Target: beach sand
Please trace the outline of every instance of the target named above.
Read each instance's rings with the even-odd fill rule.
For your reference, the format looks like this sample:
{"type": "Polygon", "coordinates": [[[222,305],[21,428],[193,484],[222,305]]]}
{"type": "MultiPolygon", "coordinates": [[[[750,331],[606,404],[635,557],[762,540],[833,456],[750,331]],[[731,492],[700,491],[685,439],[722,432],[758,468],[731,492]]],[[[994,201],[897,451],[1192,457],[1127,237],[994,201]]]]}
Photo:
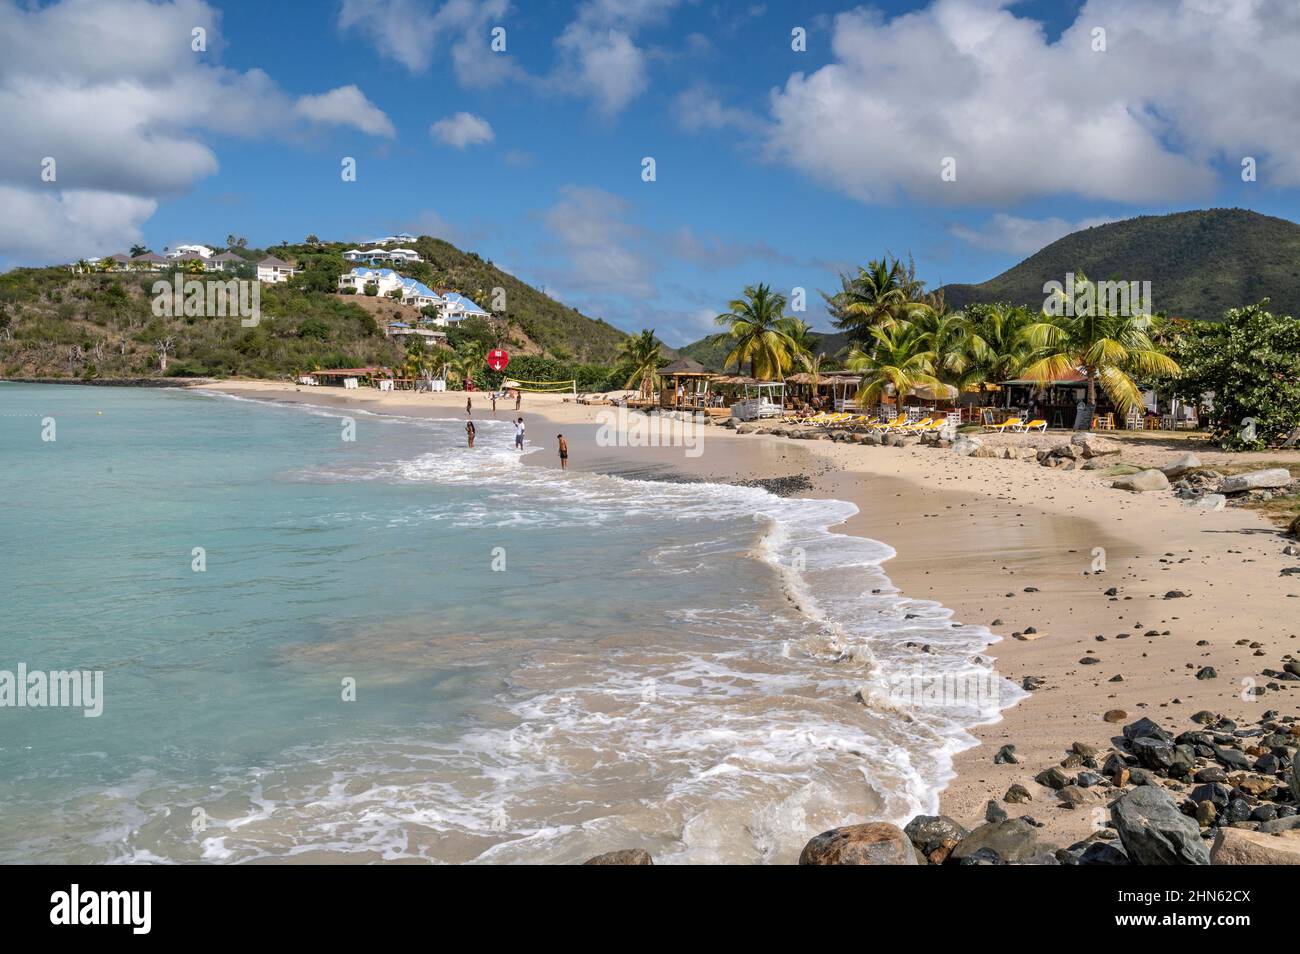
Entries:
{"type": "MultiPolygon", "coordinates": [[[[1282,553],[1286,539],[1256,512],[1232,507],[1217,513],[1192,509],[1167,493],[1132,494],[1112,489],[1095,472],[1051,470],[1029,461],[963,457],[930,447],[892,448],[737,434],[722,427],[707,427],[698,457],[678,447],[614,448],[596,446],[598,407],[567,402],[558,395],[525,395],[522,409],[531,441],[549,449],[529,462],[558,467],[554,434],[563,431],[570,442],[572,468],[642,476],[682,474],[730,481],[808,475],[814,483],[809,495],[853,501],[860,511],[839,530],[884,541],[898,552],[883,568],[903,594],[942,602],[963,623],[987,625],[1003,639],[988,649],[1000,672],[1018,684],[1027,676],[1040,677],[1043,686],[975,733],[980,744],[956,756],[954,777],[941,797],[942,811],[970,827],[983,821],[986,801],[994,798],[1012,817],[1029,814],[1042,824],[1041,841],[1063,847],[1086,836],[1104,819],[1105,789],[1091,789],[1084,807],[1068,809],[1032,777],[1062,760],[1075,740],[1106,748],[1122,726],[1102,721],[1106,710],[1123,709],[1129,722],[1146,715],[1178,733],[1192,727],[1189,716],[1204,708],[1238,720],[1256,720],[1267,710],[1297,711],[1297,689],[1246,695],[1244,689],[1267,683],[1261,668],[1280,669],[1285,655],[1299,652],[1300,580],[1279,573],[1298,562],[1282,553]],[[1006,804],[1000,798],[1014,782],[1033,793],[1029,804],[1006,804]],[[1012,743],[1020,764],[994,765],[994,753],[1012,743]],[[1096,547],[1105,548],[1106,572],[1091,573],[1096,547]],[[1195,672],[1212,665],[1218,678],[1197,680],[1195,672]],[[1031,626],[1038,631],[1030,641],[1010,636],[1031,626]]],[[[464,416],[465,394],[386,394],[265,382],[228,382],[204,387],[249,397],[363,408],[381,413],[464,416]]],[[[1124,444],[1123,460],[1143,464],[1169,461],[1187,442],[1177,435],[1124,444]]],[[[1194,448],[1208,466],[1299,459],[1295,454],[1225,455],[1194,448]]],[[[474,394],[475,418],[491,418],[486,395],[474,394]]],[[[499,402],[498,419],[513,419],[513,402],[499,402]]],[[[1045,439],[1007,434],[1001,441],[1028,443],[1045,439]]],[[[1069,439],[1049,434],[1050,444],[1069,439]]]]}

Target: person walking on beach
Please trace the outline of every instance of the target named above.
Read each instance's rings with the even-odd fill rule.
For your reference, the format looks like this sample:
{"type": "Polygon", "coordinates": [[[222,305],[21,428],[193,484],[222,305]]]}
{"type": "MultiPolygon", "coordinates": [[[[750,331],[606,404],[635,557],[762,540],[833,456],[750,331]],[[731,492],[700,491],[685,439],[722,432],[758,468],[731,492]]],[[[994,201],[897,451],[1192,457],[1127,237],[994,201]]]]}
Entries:
{"type": "Polygon", "coordinates": [[[468,445],[469,448],[473,448],[476,435],[476,429],[472,420],[468,420],[466,423],[466,429],[468,445]]]}
{"type": "Polygon", "coordinates": [[[466,412],[468,417],[472,415],[472,397],[468,396],[467,397],[466,412]]]}
{"type": "Polygon", "coordinates": [[[496,410],[496,401],[497,403],[498,392],[494,390],[490,393],[491,405],[492,412],[495,416],[496,410]]]}
{"type": "Polygon", "coordinates": [[[567,470],[568,464],[568,447],[567,442],[562,434],[557,434],[559,452],[560,464],[562,470],[567,470]]]}
{"type": "Polygon", "coordinates": [[[520,410],[522,397],[521,391],[517,388],[515,391],[515,408],[516,412],[520,410]]]}
{"type": "Polygon", "coordinates": [[[518,417],[515,426],[515,445],[516,449],[521,451],[524,447],[525,429],[524,423],[522,417],[518,417]]]}

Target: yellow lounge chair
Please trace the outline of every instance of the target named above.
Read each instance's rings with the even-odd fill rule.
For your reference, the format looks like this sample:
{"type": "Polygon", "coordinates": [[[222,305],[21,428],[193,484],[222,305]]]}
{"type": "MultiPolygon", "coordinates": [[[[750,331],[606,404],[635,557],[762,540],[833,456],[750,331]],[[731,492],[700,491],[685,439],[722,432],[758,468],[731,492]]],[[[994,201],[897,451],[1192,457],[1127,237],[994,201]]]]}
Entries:
{"type": "Polygon", "coordinates": [[[1014,431],[1018,428],[1022,426],[1023,423],[1021,419],[1017,417],[1007,419],[1000,424],[994,425],[985,425],[986,430],[990,429],[996,432],[1002,432],[1008,430],[1014,431]]]}
{"type": "Polygon", "coordinates": [[[920,431],[930,424],[932,418],[926,417],[916,421],[907,423],[896,429],[900,432],[907,433],[915,433],[920,431]]]}
{"type": "Polygon", "coordinates": [[[891,421],[883,421],[874,426],[875,429],[887,431],[894,428],[901,426],[907,423],[907,419],[905,415],[899,415],[891,421]]]}
{"type": "Polygon", "coordinates": [[[1023,433],[1036,430],[1045,432],[1047,428],[1047,421],[1043,419],[1034,419],[1025,424],[1019,426],[1018,430],[1023,433]]]}

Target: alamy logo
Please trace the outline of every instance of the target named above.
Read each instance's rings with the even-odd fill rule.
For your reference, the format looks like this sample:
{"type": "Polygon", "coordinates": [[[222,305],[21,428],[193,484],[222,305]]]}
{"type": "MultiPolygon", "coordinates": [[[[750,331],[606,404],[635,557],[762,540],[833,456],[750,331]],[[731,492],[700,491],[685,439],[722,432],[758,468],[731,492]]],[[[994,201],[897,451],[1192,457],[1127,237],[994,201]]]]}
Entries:
{"type": "Polygon", "coordinates": [[[136,935],[149,934],[151,929],[151,891],[82,891],[75,882],[68,891],[56,891],[51,896],[50,923],[56,925],[130,925],[136,935]]]}
{"type": "Polygon", "coordinates": [[[256,327],[260,321],[260,281],[240,279],[225,280],[185,278],[179,271],[170,279],[162,279],[154,283],[152,309],[155,316],[168,318],[185,317],[240,317],[242,327],[256,327]]]}
{"type": "Polygon", "coordinates": [[[602,447],[683,447],[686,457],[699,457],[703,452],[703,424],[694,419],[684,420],[674,417],[636,413],[621,408],[616,410],[605,409],[596,414],[597,425],[596,445],[602,447]]]}
{"type": "Polygon", "coordinates": [[[1046,298],[1042,309],[1047,315],[1055,317],[1087,317],[1103,315],[1133,317],[1154,314],[1150,282],[1077,281],[1074,272],[1067,272],[1063,283],[1052,280],[1041,286],[1046,298]]]}
{"type": "Polygon", "coordinates": [[[103,711],[103,671],[54,671],[28,670],[26,663],[20,663],[16,671],[0,670],[0,708],[82,708],[84,717],[93,718],[100,716],[103,711]]]}

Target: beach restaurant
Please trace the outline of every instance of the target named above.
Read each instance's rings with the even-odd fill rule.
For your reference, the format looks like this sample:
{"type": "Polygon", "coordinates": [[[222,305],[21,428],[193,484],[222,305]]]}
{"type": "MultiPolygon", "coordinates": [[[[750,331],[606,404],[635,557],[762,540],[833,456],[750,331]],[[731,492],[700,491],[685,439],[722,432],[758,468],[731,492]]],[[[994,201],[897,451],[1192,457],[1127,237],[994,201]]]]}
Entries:
{"type": "Polygon", "coordinates": [[[707,370],[700,362],[688,357],[682,357],[658,370],[657,374],[662,383],[657,404],[662,408],[677,410],[705,410],[719,405],[718,396],[711,392],[710,383],[718,376],[707,370]]]}
{"type": "Polygon", "coordinates": [[[349,389],[365,386],[377,387],[380,379],[390,380],[392,375],[390,370],[383,367],[374,366],[362,368],[317,370],[300,376],[300,383],[311,385],[343,387],[349,389]]]}
{"type": "Polygon", "coordinates": [[[805,403],[818,410],[834,410],[840,412],[857,409],[856,396],[862,375],[841,371],[832,371],[815,375],[806,372],[792,375],[786,378],[793,401],[793,407],[805,403]]]}

